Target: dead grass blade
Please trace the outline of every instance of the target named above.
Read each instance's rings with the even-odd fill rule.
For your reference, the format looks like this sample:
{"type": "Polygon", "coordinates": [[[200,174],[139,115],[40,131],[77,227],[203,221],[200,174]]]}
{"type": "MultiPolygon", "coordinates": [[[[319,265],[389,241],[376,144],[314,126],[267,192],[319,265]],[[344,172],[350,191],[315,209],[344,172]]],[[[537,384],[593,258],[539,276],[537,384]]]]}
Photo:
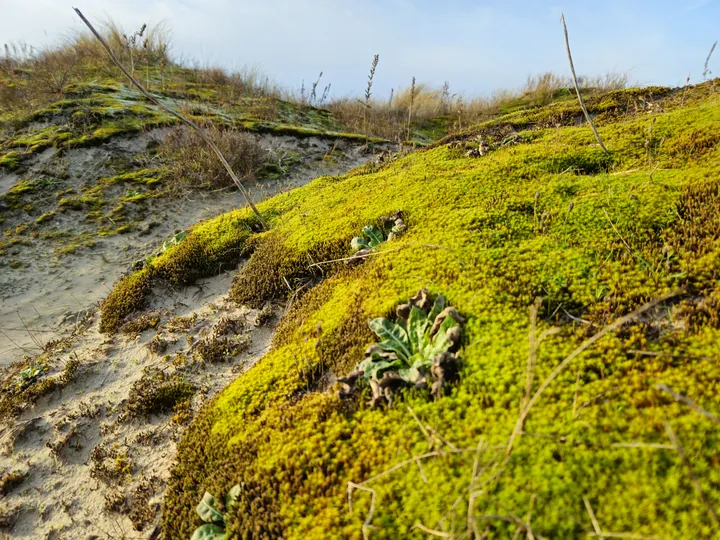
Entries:
{"type": "Polygon", "coordinates": [[[657,384],[656,388],[669,394],[676,400],[684,403],[697,412],[702,415],[708,418],[715,423],[720,424],[720,418],[719,418],[713,414],[694,403],[693,401],[686,397],[673,391],[667,386],[662,384],[661,384],[657,384]]]}
{"type": "Polygon", "coordinates": [[[675,433],[669,423],[670,422],[666,422],[665,425],[666,434],[676,448],[677,451],[684,465],[688,471],[692,484],[700,497],[706,506],[710,518],[717,529],[720,528],[720,521],[716,511],[710,500],[704,492],[698,479],[695,475],[688,459],[675,433]]]}
{"type": "Polygon", "coordinates": [[[561,17],[561,22],[563,26],[566,46],[566,48],[569,60],[573,81],[579,102],[587,121],[593,132],[597,141],[602,149],[607,155],[609,152],[605,146],[592,120],[582,97],[575,70],[570,47],[567,27],[564,16],[564,13],[561,17]]]}

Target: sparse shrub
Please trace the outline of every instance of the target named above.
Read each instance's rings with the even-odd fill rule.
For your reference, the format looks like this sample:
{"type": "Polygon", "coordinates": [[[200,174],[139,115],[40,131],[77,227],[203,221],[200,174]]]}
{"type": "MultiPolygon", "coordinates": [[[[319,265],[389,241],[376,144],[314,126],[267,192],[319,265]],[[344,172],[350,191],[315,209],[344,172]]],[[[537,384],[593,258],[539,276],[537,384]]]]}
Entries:
{"type": "Polygon", "coordinates": [[[211,337],[200,340],[195,346],[194,351],[197,356],[204,362],[209,363],[216,363],[223,362],[232,357],[236,356],[249,347],[250,341],[249,337],[245,336],[237,336],[233,338],[225,338],[211,337]]]}
{"type": "Polygon", "coordinates": [[[143,531],[147,525],[152,522],[156,515],[158,510],[157,505],[150,505],[150,500],[154,494],[157,477],[154,476],[150,477],[144,477],[132,490],[130,496],[130,509],[129,517],[136,531],[143,531]]]}
{"type": "Polygon", "coordinates": [[[91,464],[90,473],[91,478],[97,479],[109,485],[115,485],[123,483],[127,477],[131,474],[132,468],[132,464],[128,451],[122,450],[116,445],[109,447],[101,443],[94,447],[90,455],[90,460],[91,464]]]}
{"type": "Polygon", "coordinates": [[[159,335],[156,335],[152,340],[148,346],[148,350],[154,355],[159,355],[165,352],[169,346],[170,342],[159,335]]]}
{"type": "Polygon", "coordinates": [[[109,512],[126,513],[127,511],[127,499],[125,493],[120,489],[114,489],[106,492],[104,499],[105,499],[104,506],[105,510],[109,512]]]}
{"type": "MultiPolygon", "coordinates": [[[[183,126],[175,128],[162,142],[158,152],[171,163],[176,181],[189,187],[216,188],[231,187],[234,183],[216,156],[196,132],[183,126]]],[[[269,153],[259,144],[253,135],[230,128],[219,128],[213,125],[208,125],[204,128],[223,154],[232,168],[241,180],[252,180],[265,163],[269,160],[269,153]]]]}
{"type": "Polygon", "coordinates": [[[257,312],[253,325],[257,327],[265,326],[267,324],[271,321],[275,314],[274,309],[271,303],[267,303],[264,307],[257,312]]]}
{"type": "Polygon", "coordinates": [[[33,359],[29,358],[14,365],[6,376],[0,382],[0,418],[10,418],[19,414],[26,408],[36,402],[42,397],[66,386],[76,377],[80,361],[76,358],[67,361],[62,371],[52,376],[40,376],[50,370],[47,361],[47,352],[33,359]]]}
{"type": "Polygon", "coordinates": [[[221,317],[213,327],[213,337],[219,337],[225,335],[232,335],[237,334],[244,329],[244,319],[227,317],[221,317]]]}
{"type": "Polygon", "coordinates": [[[130,337],[136,337],[143,332],[150,329],[154,329],[158,326],[160,319],[157,313],[144,313],[133,318],[120,327],[120,332],[130,337]]]}
{"type": "Polygon", "coordinates": [[[171,420],[173,424],[180,425],[187,425],[192,420],[193,414],[192,406],[190,400],[188,400],[177,403],[174,408],[174,415],[171,420]]]}
{"type": "Polygon", "coordinates": [[[453,307],[448,307],[444,295],[438,295],[433,303],[427,290],[423,289],[410,299],[408,303],[399,305],[396,310],[397,318],[395,323],[383,318],[372,319],[369,325],[381,341],[371,345],[366,351],[366,357],[350,376],[337,380],[344,386],[341,395],[349,397],[358,377],[369,383],[372,391],[372,407],[385,402],[392,406],[392,390],[401,386],[410,385],[423,389],[432,381],[431,393],[438,399],[441,395],[443,384],[456,375],[458,359],[455,354],[460,346],[464,320],[453,307]]]}

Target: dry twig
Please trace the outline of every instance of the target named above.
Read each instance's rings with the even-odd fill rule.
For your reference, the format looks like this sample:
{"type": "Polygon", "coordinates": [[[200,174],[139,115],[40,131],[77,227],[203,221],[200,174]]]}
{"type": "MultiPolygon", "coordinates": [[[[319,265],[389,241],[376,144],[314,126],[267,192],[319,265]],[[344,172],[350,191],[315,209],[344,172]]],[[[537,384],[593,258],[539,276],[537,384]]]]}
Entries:
{"type": "Polygon", "coordinates": [[[542,394],[554,380],[573,360],[603,337],[609,333],[620,328],[627,323],[634,320],[642,314],[673,297],[681,294],[682,290],[676,290],[652,301],[645,304],[628,315],[618,318],[611,324],[606,326],[600,331],[587,339],[559,364],[540,386],[521,412],[513,432],[508,443],[505,454],[507,460],[512,450],[515,438],[522,433],[525,420],[531,409],[538,400],[542,394]]]}
{"type": "Polygon", "coordinates": [[[712,46],[706,59],[704,66],[703,78],[705,78],[706,79],[708,74],[712,74],[712,73],[709,68],[709,64],[712,56],[717,46],[718,42],[716,41],[712,46]]]}
{"type": "Polygon", "coordinates": [[[569,43],[568,32],[564,16],[564,13],[561,17],[561,22],[563,26],[566,46],[568,56],[574,84],[579,102],[589,125],[593,132],[597,141],[605,153],[609,155],[609,152],[605,146],[592,120],[582,97],[575,70],[569,43]]]}
{"type": "Polygon", "coordinates": [[[427,527],[418,522],[414,525],[413,525],[412,529],[418,529],[432,536],[443,538],[452,538],[451,534],[440,531],[434,530],[427,527]]]}

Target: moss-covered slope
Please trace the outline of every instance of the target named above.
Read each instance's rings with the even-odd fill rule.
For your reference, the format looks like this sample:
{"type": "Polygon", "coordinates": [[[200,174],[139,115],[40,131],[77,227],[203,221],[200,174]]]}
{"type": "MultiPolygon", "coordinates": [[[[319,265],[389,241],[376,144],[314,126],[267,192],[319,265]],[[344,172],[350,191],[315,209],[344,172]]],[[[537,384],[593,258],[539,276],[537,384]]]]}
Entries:
{"type": "MultiPolygon", "coordinates": [[[[207,406],[180,443],[177,467],[164,506],[164,532],[167,538],[187,538],[200,523],[194,509],[206,490],[220,497],[236,484],[243,485],[239,506],[226,522],[232,537],[361,538],[365,529],[374,538],[424,537],[423,527],[453,538],[487,532],[490,537],[510,537],[527,523],[543,537],[576,537],[594,532],[589,504],[602,531],[660,537],[711,537],[718,531],[710,507],[720,505],[719,425],[666,392],[662,384],[708,411],[719,412],[720,264],[720,99],[702,87],[666,111],[652,110],[606,121],[600,131],[613,155],[604,157],[586,126],[536,130],[479,158],[467,157],[464,149],[450,144],[406,156],[380,169],[367,167],[339,178],[327,177],[259,205],[273,226],[270,232],[252,235],[245,210],[197,226],[188,237],[190,243],[170,249],[156,264],[158,270],[172,264],[187,276],[186,256],[210,272],[205,255],[238,248],[253,253],[231,292],[237,300],[255,305],[323,280],[293,304],[280,326],[271,352],[207,406]],[[390,410],[368,408],[367,394],[345,401],[328,388],[329,373],[347,375],[373,339],[366,320],[391,314],[395,306],[423,287],[445,295],[466,319],[461,377],[441,400],[432,401],[427,391],[405,391],[390,410]],[[576,346],[618,317],[673,290],[682,292],[597,342],[562,371],[534,405],[507,461],[504,450],[516,423],[525,389],[530,327],[529,307],[542,296],[537,332],[556,326],[560,331],[539,345],[533,392],[576,346]],[[397,210],[403,210],[409,230],[358,267],[312,264],[350,254],[349,241],[363,226],[397,210]],[[348,483],[362,484],[348,505],[348,483]]],[[[153,269],[126,279],[107,302],[120,300],[153,269]]]]}

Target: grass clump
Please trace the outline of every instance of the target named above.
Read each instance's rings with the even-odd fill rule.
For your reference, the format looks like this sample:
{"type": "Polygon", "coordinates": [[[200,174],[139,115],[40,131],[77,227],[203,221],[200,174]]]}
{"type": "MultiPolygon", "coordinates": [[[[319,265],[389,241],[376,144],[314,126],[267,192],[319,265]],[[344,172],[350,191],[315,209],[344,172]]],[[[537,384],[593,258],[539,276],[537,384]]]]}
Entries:
{"type": "MultiPolygon", "coordinates": [[[[207,145],[196,132],[183,125],[174,129],[163,140],[158,152],[171,163],[173,178],[189,187],[214,189],[233,186],[234,184],[224,167],[207,145]]],[[[232,128],[220,128],[210,124],[204,128],[226,158],[232,169],[241,180],[254,180],[258,173],[270,158],[269,152],[259,144],[256,137],[232,128]]]]}
{"type": "Polygon", "coordinates": [[[480,533],[502,538],[514,536],[518,522],[479,516],[526,516],[531,505],[534,536],[577,537],[595,533],[584,500],[594,509],[602,530],[647,537],[711,537],[715,530],[706,502],[720,506],[720,488],[712,466],[719,437],[716,423],[659,389],[663,384],[715,416],[720,409],[718,357],[720,336],[717,278],[720,265],[717,224],[719,158],[715,145],[695,153],[687,141],[720,126],[720,99],[702,88],[688,90],[684,104],[674,102],[655,115],[609,116],[597,125],[613,159],[599,167],[569,167],[566,155],[585,156],[592,163],[597,151],[592,133],[584,127],[528,128],[522,141],[499,147],[477,160],[445,144],[399,158],[387,166],[319,180],[258,205],[261,212],[272,214],[272,230],[254,238],[255,250],[238,283],[245,299],[290,293],[282,278],[326,260],[306,257],[330,246],[348,256],[350,239],[364,226],[402,207],[408,227],[406,233],[358,267],[322,265],[324,280],[297,301],[280,323],[271,351],[199,412],[178,446],[178,459],[164,503],[163,529],[169,537],[188,538],[200,524],[194,510],[205,492],[222,494],[244,481],[237,509],[224,519],[229,537],[246,535],[295,538],[360,537],[367,522],[380,537],[403,538],[418,534],[419,526],[456,538],[477,526],[480,533]],[[332,379],[352,373],[374,338],[367,321],[393,317],[394,309],[424,286],[432,296],[442,293],[464,318],[458,379],[440,400],[428,400],[427,392],[408,387],[394,396],[394,408],[371,408],[364,389],[348,400],[326,391],[332,379]],[[685,291],[598,340],[551,380],[550,374],[589,337],[636,308],[676,290],[685,291]],[[546,379],[551,381],[526,417],[506,460],[507,443],[516,428],[521,409],[546,379]],[[687,467],[668,435],[669,424],[706,496],[699,496],[687,467]],[[528,315],[538,296],[544,299],[534,318],[528,315]],[[650,125],[658,142],[646,145],[650,125]]]}

